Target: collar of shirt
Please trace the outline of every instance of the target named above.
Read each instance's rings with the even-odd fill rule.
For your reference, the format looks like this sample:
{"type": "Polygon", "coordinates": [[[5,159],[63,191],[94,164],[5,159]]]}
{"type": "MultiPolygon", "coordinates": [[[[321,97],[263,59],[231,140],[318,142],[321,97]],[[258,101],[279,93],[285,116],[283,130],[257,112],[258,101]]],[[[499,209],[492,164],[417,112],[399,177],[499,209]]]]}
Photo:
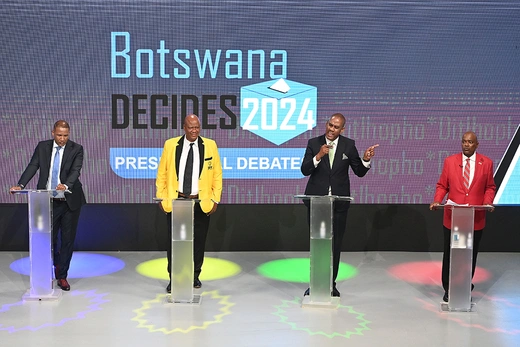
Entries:
{"type": "MultiPolygon", "coordinates": [[[[53,152],[57,151],[56,150],[56,147],[60,146],[56,143],[56,141],[53,141],[53,152]]],[[[64,149],[66,146],[66,144],[62,146],[61,147],[60,145],[61,149],[64,149]]]]}
{"type": "Polygon", "coordinates": [[[334,147],[337,147],[339,138],[338,136],[335,140],[331,141],[327,139],[326,141],[328,145],[333,144],[334,147]]]}
{"type": "MultiPolygon", "coordinates": [[[[476,151],[475,151],[472,156],[469,157],[470,161],[473,163],[477,162],[476,161],[476,151]]],[[[466,157],[463,153],[462,156],[462,164],[465,165],[466,161],[466,159],[468,159],[468,157],[466,157]]]]}
{"type": "Polygon", "coordinates": [[[190,144],[193,143],[195,148],[196,146],[198,149],[198,137],[194,142],[190,142],[189,139],[188,141],[185,135],[184,140],[184,144],[182,145],[186,148],[189,148],[190,144]]]}

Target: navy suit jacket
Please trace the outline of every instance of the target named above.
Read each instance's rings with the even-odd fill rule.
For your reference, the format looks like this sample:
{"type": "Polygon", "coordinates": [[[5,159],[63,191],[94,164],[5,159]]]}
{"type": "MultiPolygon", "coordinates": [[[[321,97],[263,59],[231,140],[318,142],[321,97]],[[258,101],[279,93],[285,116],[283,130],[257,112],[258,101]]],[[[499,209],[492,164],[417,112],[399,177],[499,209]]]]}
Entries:
{"type": "MultiPolygon", "coordinates": [[[[330,185],[332,195],[345,196],[350,196],[349,166],[357,176],[362,177],[368,172],[369,168],[364,166],[355,145],[355,141],[349,138],[342,136],[338,136],[338,142],[336,150],[335,148],[333,167],[330,167],[329,157],[326,154],[315,168],[313,159],[319,152],[322,145],[326,144],[325,134],[309,140],[301,167],[301,171],[304,176],[310,176],[305,191],[305,195],[328,195],[330,185]]],[[[349,202],[336,202],[336,208],[341,207],[348,208],[349,202]]]]}
{"type": "MultiPolygon", "coordinates": [[[[85,197],[79,177],[83,162],[83,147],[75,142],[68,140],[65,146],[61,163],[60,172],[60,180],[62,184],[66,185],[73,194],[65,194],[68,207],[72,210],[76,210],[86,203],[85,197]]],[[[54,140],[48,140],[39,142],[26,169],[23,173],[18,183],[25,187],[34,176],[39,169],[40,172],[37,185],[37,189],[46,189],[47,182],[49,178],[49,173],[54,140]]]]}

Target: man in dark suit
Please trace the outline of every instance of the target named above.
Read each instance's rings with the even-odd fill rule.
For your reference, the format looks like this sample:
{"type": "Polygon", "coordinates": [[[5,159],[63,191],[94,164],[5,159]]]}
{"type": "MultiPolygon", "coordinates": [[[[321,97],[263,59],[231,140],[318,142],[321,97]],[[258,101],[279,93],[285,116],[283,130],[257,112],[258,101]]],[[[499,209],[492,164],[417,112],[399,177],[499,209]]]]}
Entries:
{"type": "Polygon", "coordinates": [[[12,187],[11,190],[19,190],[25,188],[38,170],[40,171],[37,185],[37,189],[47,190],[54,189],[60,191],[53,198],[53,224],[52,228],[55,275],[59,287],[66,291],[70,290],[70,286],[67,280],[67,274],[69,269],[81,208],[86,202],[81,182],[79,180],[83,162],[83,146],[69,140],[70,128],[69,124],[63,120],[59,120],[54,125],[52,132],[53,139],[39,142],[29,163],[18,182],[17,186],[12,187]],[[61,245],[59,251],[57,246],[58,240],[58,234],[61,230],[60,241],[61,245]],[[67,189],[72,194],[64,194],[67,189]]]}
{"type": "MultiPolygon", "coordinates": [[[[490,205],[490,211],[494,209],[492,205],[494,199],[496,188],[493,175],[493,161],[489,158],[476,152],[479,143],[475,132],[466,132],[462,138],[462,153],[451,155],[445,159],[443,169],[437,185],[434,200],[430,205],[430,210],[434,210],[443,200],[445,196],[456,204],[483,205],[490,205]]],[[[443,227],[444,233],[444,250],[442,268],[442,283],[444,291],[443,301],[448,302],[450,258],[451,226],[451,219],[452,213],[451,209],[444,209],[443,227]]],[[[475,211],[474,220],[474,232],[472,270],[472,276],[474,275],[479,247],[485,223],[486,211],[475,211]]]]}
{"type": "MultiPolygon", "coordinates": [[[[220,201],[222,189],[222,168],[216,141],[200,136],[200,122],[197,116],[193,114],[185,118],[183,127],[186,135],[169,139],[165,142],[158,169],[156,181],[157,198],[163,199],[159,205],[166,214],[168,225],[167,260],[168,262],[167,269],[171,279],[171,222],[172,200],[177,198],[194,199],[200,200],[194,207],[194,288],[200,288],[202,284],[199,279],[204,259],[205,244],[210,222],[210,215],[215,212],[220,201]]],[[[171,293],[171,280],[166,289],[167,293],[171,293]]]]}
{"type": "MultiPolygon", "coordinates": [[[[341,136],[345,128],[345,117],[339,113],[334,113],[327,122],[324,135],[309,140],[301,167],[301,171],[304,176],[310,176],[305,191],[305,195],[327,195],[350,196],[349,166],[357,176],[362,177],[367,173],[370,167],[370,160],[374,156],[377,145],[371,146],[365,152],[361,160],[354,140],[341,136]]],[[[334,202],[333,219],[333,296],[341,296],[336,287],[336,281],[340,260],[342,242],[346,226],[347,215],[350,203],[346,201],[338,201],[334,202]]],[[[307,201],[306,206],[310,207],[307,201]]],[[[305,294],[308,295],[308,289],[305,294]]]]}

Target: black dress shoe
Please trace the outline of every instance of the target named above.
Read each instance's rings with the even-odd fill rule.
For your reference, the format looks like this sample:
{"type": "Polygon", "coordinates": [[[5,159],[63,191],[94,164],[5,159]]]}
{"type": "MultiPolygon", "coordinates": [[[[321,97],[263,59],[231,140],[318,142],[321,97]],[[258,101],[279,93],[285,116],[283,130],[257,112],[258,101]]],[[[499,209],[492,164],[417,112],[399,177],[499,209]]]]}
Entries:
{"type": "Polygon", "coordinates": [[[57,284],[62,290],[66,291],[68,291],[70,290],[70,286],[66,279],[59,279],[57,280],[57,284]]]}
{"type": "Polygon", "coordinates": [[[443,297],[443,301],[446,302],[448,302],[449,301],[448,292],[446,291],[443,297]]]}
{"type": "Polygon", "coordinates": [[[202,285],[200,280],[199,279],[195,279],[194,282],[193,287],[199,289],[197,288],[201,288],[201,284],[202,285]]]}
{"type": "Polygon", "coordinates": [[[307,288],[305,292],[304,291],[304,296],[309,296],[310,294],[310,288],[307,288]]]}
{"type": "Polygon", "coordinates": [[[169,293],[171,293],[171,281],[166,288],[166,292],[169,293]]]}
{"type": "Polygon", "coordinates": [[[340,293],[334,285],[333,290],[331,294],[334,297],[340,297],[340,293]]]}

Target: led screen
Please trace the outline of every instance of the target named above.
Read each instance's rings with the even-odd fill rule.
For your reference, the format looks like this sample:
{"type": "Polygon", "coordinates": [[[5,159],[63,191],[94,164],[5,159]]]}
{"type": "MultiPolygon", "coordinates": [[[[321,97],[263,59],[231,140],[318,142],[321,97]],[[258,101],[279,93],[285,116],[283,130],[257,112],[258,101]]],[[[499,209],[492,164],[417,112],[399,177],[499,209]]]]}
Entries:
{"type": "MultiPolygon", "coordinates": [[[[307,180],[299,170],[308,139],[323,134],[327,118],[339,111],[347,117],[344,135],[354,139],[360,154],[371,145],[380,144],[366,177],[351,179],[354,203],[430,203],[446,156],[461,151],[461,135],[468,130],[476,131],[480,144],[477,151],[492,158],[498,168],[520,121],[520,6],[516,1],[486,2],[422,1],[312,1],[48,1],[42,2],[6,1],[0,10],[1,62],[0,96],[2,165],[0,169],[6,190],[18,180],[39,140],[49,139],[52,125],[57,119],[65,119],[71,124],[71,139],[85,146],[85,160],[81,177],[89,203],[150,203],[155,195],[155,175],[165,139],[183,134],[182,121],[187,114],[196,113],[202,122],[201,136],[216,139],[222,161],[224,182],[222,202],[232,204],[300,203],[293,196],[304,192],[307,180]]],[[[3,194],[1,203],[24,202],[24,198],[3,194]]],[[[28,187],[36,186],[36,177],[28,187]]]]}

